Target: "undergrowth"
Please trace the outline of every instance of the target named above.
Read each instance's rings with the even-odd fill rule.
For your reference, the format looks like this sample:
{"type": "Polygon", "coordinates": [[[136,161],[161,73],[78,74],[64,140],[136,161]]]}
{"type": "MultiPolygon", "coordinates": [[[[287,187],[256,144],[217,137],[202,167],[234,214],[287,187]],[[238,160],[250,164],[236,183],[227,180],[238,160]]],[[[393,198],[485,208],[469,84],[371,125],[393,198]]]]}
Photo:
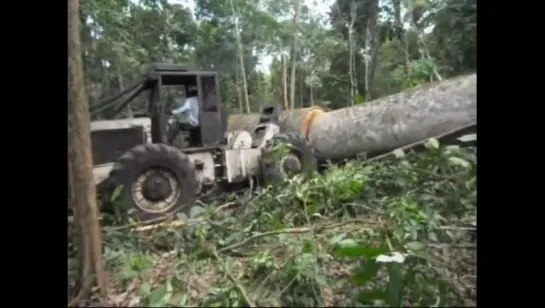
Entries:
{"type": "MultiPolygon", "coordinates": [[[[109,226],[103,224],[104,258],[110,277],[111,288],[106,306],[147,306],[151,307],[192,306],[226,307],[235,306],[357,306],[476,306],[476,148],[442,147],[433,139],[426,143],[428,150],[424,153],[404,153],[398,149],[390,158],[376,162],[351,161],[342,166],[330,165],[324,173],[307,178],[296,176],[283,183],[241,196],[231,196],[230,201],[196,202],[189,215],[179,215],[170,222],[151,227],[109,226]]],[[[77,266],[72,258],[68,261],[73,275],[77,266]]],[[[93,305],[91,300],[81,305],[93,305]]]]}

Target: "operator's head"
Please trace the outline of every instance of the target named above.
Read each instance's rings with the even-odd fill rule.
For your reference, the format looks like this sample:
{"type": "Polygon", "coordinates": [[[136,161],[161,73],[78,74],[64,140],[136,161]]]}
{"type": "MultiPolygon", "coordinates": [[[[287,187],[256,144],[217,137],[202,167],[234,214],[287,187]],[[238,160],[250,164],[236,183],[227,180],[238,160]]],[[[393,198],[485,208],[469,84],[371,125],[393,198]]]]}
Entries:
{"type": "Polygon", "coordinates": [[[197,96],[197,86],[195,85],[188,85],[187,89],[187,93],[186,96],[188,97],[197,96]]]}

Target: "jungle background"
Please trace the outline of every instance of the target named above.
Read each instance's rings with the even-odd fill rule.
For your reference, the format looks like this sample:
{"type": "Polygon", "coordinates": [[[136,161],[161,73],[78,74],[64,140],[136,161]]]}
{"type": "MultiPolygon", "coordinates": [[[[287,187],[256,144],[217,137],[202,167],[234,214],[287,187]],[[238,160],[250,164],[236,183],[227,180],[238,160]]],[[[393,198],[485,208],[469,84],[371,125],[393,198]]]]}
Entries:
{"type": "MultiPolygon", "coordinates": [[[[82,43],[85,83],[91,106],[102,98],[123,88],[128,83],[138,77],[147,63],[158,62],[187,64],[188,68],[216,70],[220,75],[222,101],[231,113],[256,112],[265,104],[287,102],[292,109],[317,104],[334,109],[395,93],[418,84],[476,71],[476,0],[339,0],[335,1],[285,0],[231,0],[227,1],[199,0],[178,3],[161,0],[132,1],[122,0],[109,1],[91,0],[82,3],[82,43]]],[[[179,90],[170,92],[166,100],[183,93],[179,90]]],[[[121,117],[129,116],[133,110],[129,109],[121,117]]]]}

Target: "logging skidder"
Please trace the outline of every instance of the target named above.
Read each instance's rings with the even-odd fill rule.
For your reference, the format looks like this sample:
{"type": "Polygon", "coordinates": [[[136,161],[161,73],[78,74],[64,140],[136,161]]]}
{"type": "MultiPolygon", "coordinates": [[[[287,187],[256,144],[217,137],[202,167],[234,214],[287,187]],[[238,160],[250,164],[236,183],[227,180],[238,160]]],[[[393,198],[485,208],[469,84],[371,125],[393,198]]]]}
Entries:
{"type": "Polygon", "coordinates": [[[166,64],[153,64],[140,80],[135,82],[122,93],[107,99],[98,106],[94,106],[93,110],[103,110],[107,108],[121,111],[142,92],[149,92],[149,113],[142,118],[99,121],[92,124],[93,159],[95,164],[93,172],[96,184],[110,184],[120,189],[120,205],[137,220],[153,220],[178,211],[189,212],[189,206],[198,195],[212,188],[247,182],[254,177],[266,181],[285,176],[287,171],[298,172],[314,169],[316,165],[313,151],[300,134],[293,133],[281,134],[274,108],[265,111],[251,131],[226,134],[227,115],[221,105],[217,72],[193,71],[178,65],[166,64]],[[176,116],[169,114],[160,98],[161,88],[166,85],[192,86],[196,87],[198,121],[193,125],[188,125],[176,116]],[[278,144],[285,144],[287,151],[276,151],[278,144]],[[175,143],[177,135],[182,135],[185,142],[175,143]]]}

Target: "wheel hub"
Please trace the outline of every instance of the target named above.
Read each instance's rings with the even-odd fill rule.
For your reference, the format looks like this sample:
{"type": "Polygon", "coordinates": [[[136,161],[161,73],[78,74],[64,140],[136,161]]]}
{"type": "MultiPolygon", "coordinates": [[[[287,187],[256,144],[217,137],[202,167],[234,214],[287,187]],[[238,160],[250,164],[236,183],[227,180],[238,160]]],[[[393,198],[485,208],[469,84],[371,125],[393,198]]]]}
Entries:
{"type": "Polygon", "coordinates": [[[289,174],[290,173],[294,173],[299,171],[303,168],[302,167],[301,163],[298,157],[292,154],[288,155],[282,159],[282,163],[281,165],[284,171],[285,172],[289,174]]]}
{"type": "Polygon", "coordinates": [[[132,196],[136,206],[146,213],[155,214],[162,214],[167,212],[175,206],[181,194],[180,187],[180,183],[176,176],[171,171],[161,168],[154,167],[148,170],[139,175],[132,185],[132,196]]]}
{"type": "Polygon", "coordinates": [[[155,172],[147,177],[144,181],[142,186],[142,190],[143,196],[147,199],[151,201],[156,201],[163,200],[167,198],[172,194],[172,190],[170,186],[169,179],[164,175],[159,172],[155,172]]]}

